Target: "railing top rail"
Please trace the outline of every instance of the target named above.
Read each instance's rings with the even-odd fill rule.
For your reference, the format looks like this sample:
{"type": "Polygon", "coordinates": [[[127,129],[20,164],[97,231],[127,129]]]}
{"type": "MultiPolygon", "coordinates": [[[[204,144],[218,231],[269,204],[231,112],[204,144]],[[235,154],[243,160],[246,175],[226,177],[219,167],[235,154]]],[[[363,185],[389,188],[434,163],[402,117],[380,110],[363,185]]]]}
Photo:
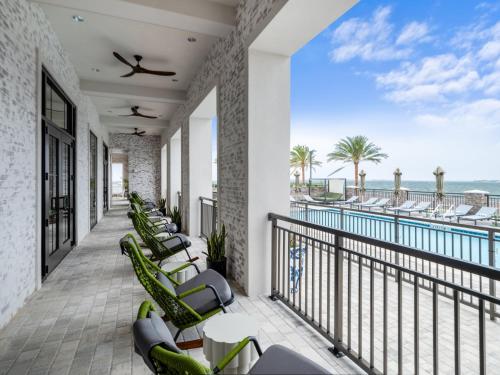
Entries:
{"type": "MultiPolygon", "coordinates": [[[[401,219],[411,221],[417,221],[443,226],[449,226],[456,227],[464,229],[470,229],[478,231],[490,232],[500,232],[500,228],[493,227],[489,226],[480,227],[469,224],[460,223],[452,222],[454,223],[433,219],[420,217],[402,216],[394,214],[384,212],[374,211],[369,211],[352,208],[342,208],[346,213],[346,211],[379,216],[388,217],[401,220],[401,219]]],[[[310,207],[317,207],[335,209],[341,209],[340,207],[333,206],[330,204],[325,204],[313,202],[304,202],[296,201],[298,202],[291,202],[296,205],[302,205],[310,207]]]]}
{"type": "Polygon", "coordinates": [[[215,199],[205,197],[201,197],[200,195],[199,199],[202,201],[209,201],[213,203],[217,203],[217,200],[215,199]]]}
{"type": "Polygon", "coordinates": [[[388,242],[352,233],[315,224],[273,213],[268,213],[268,220],[277,220],[299,225],[310,229],[322,231],[326,233],[356,241],[361,241],[369,245],[382,248],[421,259],[452,267],[496,280],[500,281],[500,270],[489,266],[481,265],[455,258],[397,244],[392,242],[388,242]]]}

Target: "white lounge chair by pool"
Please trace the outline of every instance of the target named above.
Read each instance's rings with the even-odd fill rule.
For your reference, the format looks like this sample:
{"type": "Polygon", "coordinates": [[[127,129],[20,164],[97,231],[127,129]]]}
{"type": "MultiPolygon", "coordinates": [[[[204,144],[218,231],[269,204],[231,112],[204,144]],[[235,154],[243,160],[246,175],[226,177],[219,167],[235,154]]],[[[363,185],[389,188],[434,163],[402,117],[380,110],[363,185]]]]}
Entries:
{"type": "Polygon", "coordinates": [[[497,209],[494,207],[482,207],[476,214],[463,216],[462,217],[458,217],[458,223],[461,220],[473,221],[475,226],[476,225],[478,221],[487,220],[491,219],[496,213],[497,209]]]}
{"type": "Polygon", "coordinates": [[[321,203],[321,201],[317,200],[316,200],[309,195],[307,194],[303,194],[303,200],[308,201],[306,202],[317,203],[321,203]]]}
{"type": "Polygon", "coordinates": [[[465,216],[470,212],[473,207],[474,206],[470,205],[461,204],[455,208],[454,206],[450,207],[446,212],[441,215],[438,215],[442,218],[445,219],[449,218],[450,220],[454,218],[458,218],[464,216],[465,216]]]}
{"type": "Polygon", "coordinates": [[[411,216],[411,213],[416,212],[416,213],[420,213],[425,211],[429,209],[429,208],[432,204],[432,202],[421,202],[415,206],[411,208],[403,208],[399,211],[406,212],[411,216]]]}
{"type": "Polygon", "coordinates": [[[363,207],[365,206],[369,206],[375,204],[378,200],[380,198],[373,197],[363,202],[355,203],[354,202],[353,206],[363,207]]]}
{"type": "Polygon", "coordinates": [[[392,211],[396,214],[398,214],[401,210],[410,209],[415,205],[415,201],[408,201],[410,200],[404,202],[404,203],[397,207],[388,207],[387,210],[392,211]]]}
{"type": "Polygon", "coordinates": [[[297,202],[297,201],[294,197],[290,195],[290,202],[297,202]]]}
{"type": "Polygon", "coordinates": [[[351,205],[358,201],[359,197],[357,196],[353,196],[347,200],[343,201],[335,201],[332,203],[336,206],[341,206],[346,205],[353,206],[351,205]]]}
{"type": "Polygon", "coordinates": [[[388,198],[383,198],[378,201],[378,202],[371,204],[366,204],[362,207],[367,208],[368,208],[370,212],[372,208],[380,208],[384,209],[390,202],[390,199],[388,198]]]}

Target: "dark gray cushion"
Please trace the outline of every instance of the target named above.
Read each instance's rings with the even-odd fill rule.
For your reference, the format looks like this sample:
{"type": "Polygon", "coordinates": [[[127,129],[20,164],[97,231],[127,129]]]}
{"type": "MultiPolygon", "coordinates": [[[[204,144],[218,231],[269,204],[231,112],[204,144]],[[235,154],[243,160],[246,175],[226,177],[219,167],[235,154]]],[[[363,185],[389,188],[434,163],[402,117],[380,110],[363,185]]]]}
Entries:
{"type": "Polygon", "coordinates": [[[174,252],[181,251],[184,247],[187,248],[191,246],[191,242],[185,235],[178,233],[172,235],[166,234],[169,233],[165,231],[166,235],[162,235],[158,234],[155,237],[167,248],[174,252]]]}
{"type": "MultiPolygon", "coordinates": [[[[228,283],[220,274],[213,270],[209,269],[197,275],[176,288],[177,295],[204,284],[212,285],[217,291],[224,305],[229,305],[233,298],[231,289],[228,283]]],[[[204,314],[218,307],[219,303],[216,298],[212,290],[206,289],[190,295],[182,299],[187,304],[200,314],[204,314]]]]}
{"type": "Polygon", "coordinates": [[[303,375],[330,374],[328,371],[302,355],[280,345],[273,345],[266,350],[249,372],[249,375],[257,375],[288,374],[292,375],[297,374],[303,375]]]}
{"type": "Polygon", "coordinates": [[[158,272],[156,277],[159,282],[168,289],[175,295],[176,295],[176,291],[173,284],[163,273],[159,272],[158,272]]]}
{"type": "Polygon", "coordinates": [[[152,348],[159,345],[172,352],[181,353],[180,349],[177,346],[168,328],[160,317],[154,312],[149,312],[149,318],[141,319],[136,321],[133,326],[133,331],[135,347],[136,352],[142,356],[147,366],[155,373],[155,368],[151,361],[149,354],[152,348]]]}

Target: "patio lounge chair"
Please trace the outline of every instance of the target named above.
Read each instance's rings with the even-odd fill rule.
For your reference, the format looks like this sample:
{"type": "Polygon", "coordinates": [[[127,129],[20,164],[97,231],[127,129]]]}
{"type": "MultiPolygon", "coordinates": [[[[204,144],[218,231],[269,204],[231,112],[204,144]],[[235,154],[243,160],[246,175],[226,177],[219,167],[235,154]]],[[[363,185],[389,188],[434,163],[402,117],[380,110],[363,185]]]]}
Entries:
{"type": "Polygon", "coordinates": [[[421,202],[412,208],[404,208],[399,211],[406,212],[407,212],[410,217],[412,215],[410,214],[415,212],[417,213],[421,213],[427,210],[431,207],[432,203],[433,202],[421,202]]]}
{"type": "Polygon", "coordinates": [[[443,219],[445,219],[449,218],[450,220],[454,218],[457,218],[468,215],[471,210],[473,207],[472,205],[468,205],[462,204],[456,207],[457,208],[452,207],[449,209],[444,213],[440,215],[437,216],[439,216],[443,219]]]}
{"type": "Polygon", "coordinates": [[[363,206],[364,208],[368,208],[371,211],[372,208],[380,208],[385,209],[386,206],[390,203],[390,199],[386,198],[383,198],[378,201],[378,202],[371,204],[364,204],[363,206]]]}
{"type": "Polygon", "coordinates": [[[472,215],[468,215],[462,216],[457,218],[459,223],[461,219],[462,220],[473,221],[475,226],[476,225],[478,221],[493,219],[491,218],[496,214],[497,210],[497,208],[493,207],[482,207],[476,214],[472,215]]]}
{"type": "Polygon", "coordinates": [[[373,197],[363,202],[354,203],[353,206],[357,206],[360,208],[367,206],[369,206],[375,204],[379,199],[380,198],[373,197]]]}
{"type": "Polygon", "coordinates": [[[290,202],[297,202],[297,201],[291,194],[290,196],[289,199],[290,197],[290,202]]]}
{"type": "Polygon", "coordinates": [[[353,206],[351,205],[358,201],[359,197],[357,196],[353,196],[347,200],[343,201],[335,201],[333,202],[334,206],[342,206],[346,205],[353,206]]]}
{"type": "Polygon", "coordinates": [[[156,313],[150,301],[144,301],[139,308],[137,319],[133,326],[134,343],[136,352],[141,355],[146,365],[156,374],[182,374],[186,375],[217,374],[222,371],[240,352],[244,348],[251,343],[257,351],[259,358],[250,370],[248,375],[267,374],[329,374],[329,372],[306,357],[280,345],[272,345],[263,353],[257,340],[253,337],[247,337],[233,347],[220,361],[214,369],[208,368],[180,350],[166,325],[156,313]]]}
{"type": "MultiPolygon", "coordinates": [[[[177,272],[190,266],[194,266],[199,271],[197,267],[191,261],[170,272],[166,272],[145,257],[132,234],[128,234],[120,240],[120,246],[125,248],[129,254],[135,272],[141,284],[165,313],[165,319],[169,320],[178,330],[174,340],[177,340],[180,334],[184,329],[195,326],[219,312],[226,312],[225,307],[231,304],[234,300],[234,295],[227,281],[218,273],[210,269],[200,273],[181,285],[171,276],[177,272]]],[[[201,347],[201,339],[181,344],[185,348],[201,347]]]]}
{"type": "Polygon", "coordinates": [[[316,200],[309,195],[307,194],[303,194],[303,200],[307,201],[305,202],[317,203],[321,203],[321,201],[316,200]]]}
{"type": "Polygon", "coordinates": [[[408,209],[412,208],[415,204],[415,201],[408,201],[410,200],[404,202],[404,203],[397,207],[389,207],[385,210],[392,211],[396,214],[397,214],[402,210],[408,209]]]}
{"type": "MultiPolygon", "coordinates": [[[[151,250],[152,254],[151,260],[159,262],[159,266],[166,259],[184,250],[190,260],[191,258],[188,248],[191,246],[191,241],[184,235],[180,233],[172,234],[160,227],[149,222],[138,214],[134,213],[132,216],[134,227],[137,232],[146,246],[151,250]]],[[[122,253],[126,254],[122,248],[122,253]]]]}

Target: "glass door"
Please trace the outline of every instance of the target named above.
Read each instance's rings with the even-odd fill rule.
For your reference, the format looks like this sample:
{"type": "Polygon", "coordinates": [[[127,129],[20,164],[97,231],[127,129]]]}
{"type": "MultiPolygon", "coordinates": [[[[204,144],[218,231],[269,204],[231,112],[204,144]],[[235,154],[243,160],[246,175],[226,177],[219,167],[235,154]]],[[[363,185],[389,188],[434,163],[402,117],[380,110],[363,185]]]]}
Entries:
{"type": "Polygon", "coordinates": [[[90,227],[93,228],[97,223],[97,137],[90,131],[90,164],[89,168],[90,188],[90,227]]]}
{"type": "Polygon", "coordinates": [[[75,161],[74,138],[71,134],[74,128],[76,109],[53,80],[48,73],[43,71],[42,110],[43,147],[42,156],[42,176],[44,176],[44,182],[42,186],[43,206],[43,226],[42,267],[42,278],[51,272],[74,245],[75,220],[74,203],[75,161]]]}

